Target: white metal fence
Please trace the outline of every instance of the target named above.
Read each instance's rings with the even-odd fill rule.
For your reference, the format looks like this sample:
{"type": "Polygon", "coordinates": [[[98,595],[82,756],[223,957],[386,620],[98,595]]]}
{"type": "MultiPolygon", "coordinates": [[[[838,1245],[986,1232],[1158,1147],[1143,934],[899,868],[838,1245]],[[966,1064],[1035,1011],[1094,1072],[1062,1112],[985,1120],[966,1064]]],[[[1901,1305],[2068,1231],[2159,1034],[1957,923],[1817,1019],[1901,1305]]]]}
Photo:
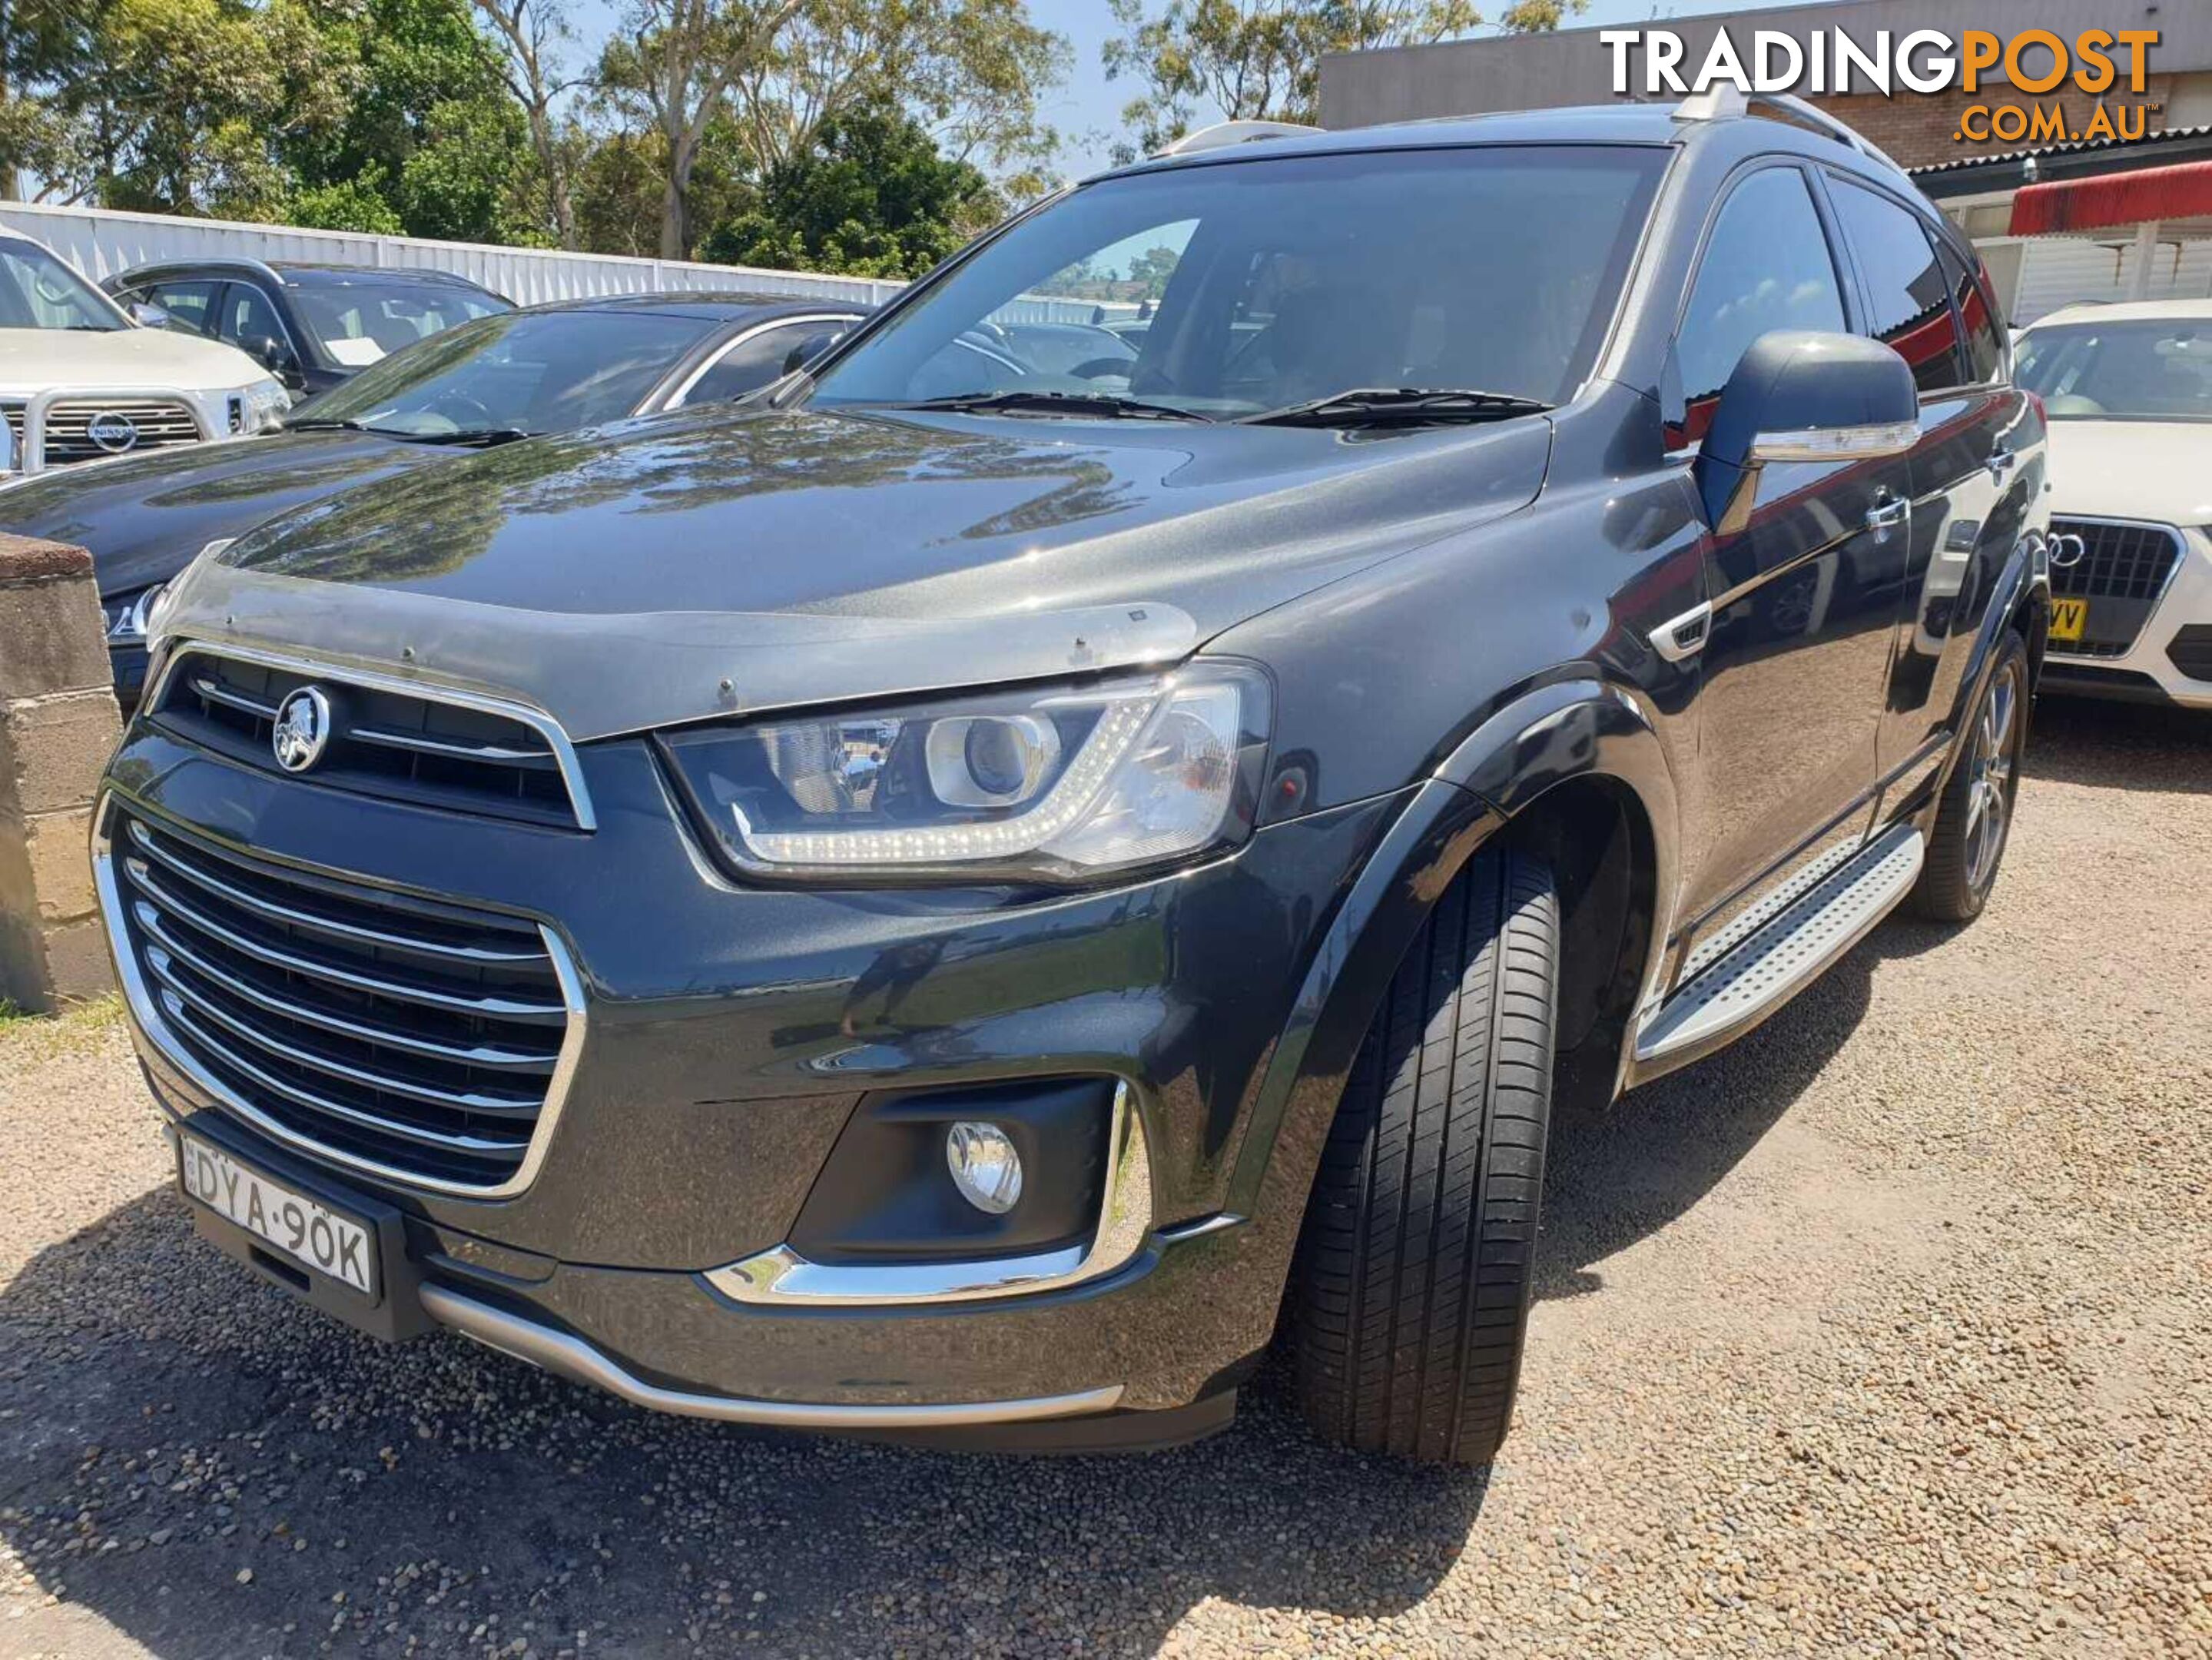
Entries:
{"type": "MultiPolygon", "coordinates": [[[[454,273],[525,305],[627,293],[715,290],[821,296],[880,303],[902,289],[902,283],[845,276],[472,244],[46,204],[0,203],[0,226],[33,237],[97,283],[137,265],[163,260],[226,258],[431,269],[454,273]]],[[[1088,321],[1098,308],[1089,302],[1038,298],[1018,302],[1010,322],[1088,321]]],[[[1133,307],[1108,304],[1105,311],[1125,314],[1133,307]]]]}

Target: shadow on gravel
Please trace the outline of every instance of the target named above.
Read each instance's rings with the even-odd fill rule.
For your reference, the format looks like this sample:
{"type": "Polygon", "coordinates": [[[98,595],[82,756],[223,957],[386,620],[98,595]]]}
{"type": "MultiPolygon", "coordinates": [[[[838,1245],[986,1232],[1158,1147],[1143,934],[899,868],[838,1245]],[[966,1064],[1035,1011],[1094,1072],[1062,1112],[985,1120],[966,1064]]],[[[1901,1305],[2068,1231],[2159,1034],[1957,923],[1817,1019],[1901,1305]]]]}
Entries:
{"type": "MultiPolygon", "coordinates": [[[[1485,1478],[1360,1459],[1316,1445],[1291,1414],[1278,1371],[1248,1387],[1237,1426],[1212,1442],[1152,1458],[1009,1460],[773,1437],[648,1415],[445,1336],[384,1348],[295,1304],[193,1239],[178,1200],[156,1189],[38,1256],[0,1298],[0,1533],[45,1591],[66,1597],[165,1657],[338,1653],[534,1652],[641,1653],[1146,1655],[1201,1601],[1316,1609],[1317,1618],[1397,1614],[1428,1595],[1466,1548],[1485,1495],[1485,1478]]],[[[1557,1134],[1547,1190],[1542,1296],[1572,1296],[1599,1286],[1595,1264],[1695,1205],[1784,1113],[1858,1024],[1876,963],[1948,932],[1891,923],[1743,1044],[1635,1094],[1604,1119],[1557,1134]]]]}
{"type": "MultiPolygon", "coordinates": [[[[192,1237],[179,1201],[161,1189],[36,1257],[0,1298],[0,1536],[27,1567],[34,1590],[62,1596],[161,1655],[536,1653],[608,1653],[1150,1655],[1187,1611],[1206,1599],[1316,1609],[1316,1617],[1392,1614],[1425,1597],[1464,1550],[1485,1493],[1484,1477],[1366,1461],[1316,1445],[1264,1377],[1230,1432],[1160,1457],[1015,1460],[772,1437],[649,1415],[443,1335],[385,1348],[290,1302],[192,1237]]],[[[0,1624],[0,1653],[33,1635],[34,1622],[0,1624]]]]}
{"type": "Polygon", "coordinates": [[[2026,761],[2026,775],[2088,787],[2201,794],[2212,793],[2212,713],[2101,701],[2045,696],[2037,702],[2026,761]]]}
{"type": "Polygon", "coordinates": [[[1686,1213],[1730,1171],[1816,1079],[1860,1023],[1869,1003],[1873,970],[1887,957],[1914,955],[1952,936],[1950,928],[1894,919],[1886,922],[1809,988],[1747,1037],[1714,1056],[1631,1092],[1601,1117],[1554,1125],[1547,1163],[1537,1294],[1540,1298],[1581,1297],[1602,1288],[1602,1277],[1589,1266],[1620,1251],[1686,1213]]]}

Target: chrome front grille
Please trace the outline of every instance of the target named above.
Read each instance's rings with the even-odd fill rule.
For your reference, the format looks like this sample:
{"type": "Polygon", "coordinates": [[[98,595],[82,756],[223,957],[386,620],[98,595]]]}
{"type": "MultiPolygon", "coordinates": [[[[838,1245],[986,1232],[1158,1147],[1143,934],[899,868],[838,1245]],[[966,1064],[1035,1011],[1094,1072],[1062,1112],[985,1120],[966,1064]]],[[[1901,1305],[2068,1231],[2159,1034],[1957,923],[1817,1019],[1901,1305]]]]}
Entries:
{"type": "Polygon", "coordinates": [[[2053,648],[2060,654],[2081,657],[2120,657],[2132,648],[2169,585],[2185,550],[2181,535],[2170,526],[2054,516],[2050,530],[2054,536],[2071,534],[2081,537],[2085,552],[2072,566],[2052,565],[2050,573],[2051,593],[2057,598],[2080,598],[2088,601],[2087,627],[2081,642],[2053,648]]]}
{"type": "Polygon", "coordinates": [[[274,1136],[338,1163],[416,1185],[486,1195],[519,1191],[532,1177],[556,1117],[571,1056],[581,1037],[580,991],[557,939],[527,921],[395,896],[338,879],[299,872],[216,845],[117,805],[103,823],[102,899],[136,1012],[155,1043],[228,1109],[274,1136]]]}
{"type": "Polygon", "coordinates": [[[264,771],[280,772],[270,742],[279,706],[293,690],[312,684],[325,691],[331,711],[331,737],[322,758],[300,777],[307,782],[426,806],[563,828],[592,828],[589,806],[565,741],[547,720],[477,700],[286,661],[190,646],[181,648],[149,705],[160,725],[189,741],[264,771]]]}
{"type": "Polygon", "coordinates": [[[204,436],[190,406],[167,399],[111,402],[88,398],[58,400],[47,406],[43,426],[45,464],[52,466],[198,441],[204,436]],[[94,441],[89,431],[93,423],[102,416],[118,416],[129,422],[137,435],[134,441],[122,449],[112,449],[94,441]]]}
{"type": "MultiPolygon", "coordinates": [[[[43,466],[53,466],[199,441],[204,437],[189,405],[167,400],[109,402],[88,398],[58,400],[48,405],[44,423],[43,466]],[[122,452],[112,451],[92,441],[89,430],[93,420],[104,414],[118,414],[131,422],[137,435],[134,443],[122,452]]],[[[20,466],[26,453],[27,403],[22,399],[0,401],[0,417],[5,420],[20,466]]]]}

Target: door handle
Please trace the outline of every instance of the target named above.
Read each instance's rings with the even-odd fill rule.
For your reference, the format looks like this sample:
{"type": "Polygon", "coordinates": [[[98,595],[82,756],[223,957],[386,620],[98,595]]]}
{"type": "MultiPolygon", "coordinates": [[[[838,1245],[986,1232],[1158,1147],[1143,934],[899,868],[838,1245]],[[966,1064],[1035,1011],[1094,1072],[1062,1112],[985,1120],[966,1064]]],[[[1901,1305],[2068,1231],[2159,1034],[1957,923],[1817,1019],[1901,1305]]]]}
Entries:
{"type": "Polygon", "coordinates": [[[1701,651],[1710,638],[1712,608],[1710,603],[1701,603],[1691,610],[1655,627],[1650,634],[1650,643],[1662,659],[1670,663],[1680,663],[1701,651]]]}
{"type": "Polygon", "coordinates": [[[1910,516],[1910,502],[1904,497],[1893,497],[1876,503],[1867,511],[1864,522],[1868,528],[1882,532],[1905,523],[1910,516]]]}
{"type": "Polygon", "coordinates": [[[2017,464],[2018,457],[2008,447],[2000,444],[1994,448],[1986,463],[1993,482],[2002,483],[2004,476],[2017,464]]]}

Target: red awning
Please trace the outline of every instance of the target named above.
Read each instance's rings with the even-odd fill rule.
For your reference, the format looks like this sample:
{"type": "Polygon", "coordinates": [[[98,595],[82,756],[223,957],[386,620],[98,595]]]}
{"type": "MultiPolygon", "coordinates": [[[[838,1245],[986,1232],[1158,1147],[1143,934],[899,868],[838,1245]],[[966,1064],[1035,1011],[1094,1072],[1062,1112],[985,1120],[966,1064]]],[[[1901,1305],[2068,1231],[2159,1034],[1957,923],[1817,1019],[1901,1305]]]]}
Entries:
{"type": "Polygon", "coordinates": [[[2009,232],[2015,235],[2051,234],[2212,215],[2212,161],[2202,161],[2094,177],[2027,185],[2016,191],[2013,202],[2009,232]]]}

